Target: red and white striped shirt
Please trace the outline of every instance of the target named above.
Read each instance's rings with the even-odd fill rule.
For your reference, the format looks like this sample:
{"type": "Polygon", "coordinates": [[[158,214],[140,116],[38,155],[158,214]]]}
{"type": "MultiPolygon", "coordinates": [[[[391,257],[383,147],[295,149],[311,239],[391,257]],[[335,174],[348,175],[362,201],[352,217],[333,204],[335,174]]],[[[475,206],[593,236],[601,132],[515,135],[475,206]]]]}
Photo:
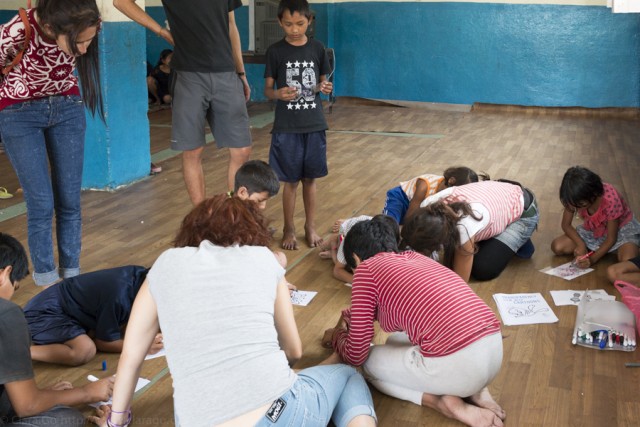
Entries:
{"type": "Polygon", "coordinates": [[[457,224],[460,231],[461,245],[473,237],[475,242],[483,241],[496,236],[504,231],[508,225],[518,220],[524,211],[524,198],[522,188],[517,185],[496,181],[481,181],[460,186],[450,187],[426,199],[420,206],[425,206],[439,200],[449,203],[456,201],[464,201],[470,204],[475,213],[481,217],[478,221],[470,216],[463,217],[457,224]]]}
{"type": "Polygon", "coordinates": [[[343,313],[349,324],[349,331],[337,330],[332,344],[344,361],[355,366],[361,366],[367,358],[374,333],[374,320],[378,321],[381,328],[387,332],[404,331],[414,345],[419,346],[421,354],[426,357],[439,357],[451,354],[484,337],[500,331],[500,324],[494,313],[457,274],[433,260],[419,253],[409,251],[401,253],[380,253],[357,266],[352,284],[352,306],[343,313]]]}
{"type": "MultiPolygon", "coordinates": [[[[32,30],[32,37],[21,61],[5,76],[0,81],[0,111],[10,105],[28,100],[57,95],[79,95],[80,93],[74,72],[76,62],[74,57],[63,52],[58,46],[55,40],[50,39],[44,35],[34,16],[35,8],[27,11],[32,30]]],[[[20,50],[25,40],[25,27],[19,15],[0,27],[0,65],[8,64],[20,50]]]]}

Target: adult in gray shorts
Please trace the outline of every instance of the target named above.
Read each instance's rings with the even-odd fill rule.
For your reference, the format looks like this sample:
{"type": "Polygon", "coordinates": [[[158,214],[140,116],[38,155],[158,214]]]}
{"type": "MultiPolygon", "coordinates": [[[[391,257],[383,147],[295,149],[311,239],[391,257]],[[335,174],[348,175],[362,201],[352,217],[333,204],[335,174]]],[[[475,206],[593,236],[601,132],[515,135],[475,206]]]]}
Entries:
{"type": "Polygon", "coordinates": [[[205,183],[202,168],[202,157],[206,143],[204,130],[206,122],[211,127],[217,148],[229,148],[229,157],[228,180],[229,190],[233,190],[235,174],[238,168],[249,159],[251,151],[251,137],[249,129],[249,121],[243,89],[243,83],[235,72],[208,73],[177,71],[174,80],[172,111],[172,127],[171,148],[183,152],[183,174],[191,200],[196,205],[205,198],[205,183]]]}
{"type": "Polygon", "coordinates": [[[233,191],[235,174],[241,165],[248,160],[251,153],[251,141],[246,103],[250,98],[250,90],[245,74],[239,34],[235,21],[234,10],[243,5],[241,0],[163,0],[162,4],[171,30],[162,27],[132,0],[113,0],[114,6],[128,17],[163,38],[175,47],[171,65],[176,74],[173,87],[172,148],[183,151],[183,174],[188,193],[194,206],[205,199],[205,182],[202,165],[202,160],[205,144],[205,124],[209,122],[218,148],[229,147],[228,189],[233,191]]]}

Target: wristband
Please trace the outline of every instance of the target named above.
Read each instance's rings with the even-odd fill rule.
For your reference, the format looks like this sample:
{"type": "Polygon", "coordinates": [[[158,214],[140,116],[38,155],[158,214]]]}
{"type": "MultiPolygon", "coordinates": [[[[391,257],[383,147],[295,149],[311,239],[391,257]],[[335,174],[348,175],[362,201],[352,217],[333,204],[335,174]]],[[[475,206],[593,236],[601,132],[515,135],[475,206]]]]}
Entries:
{"type": "Polygon", "coordinates": [[[244,71],[242,72],[237,72],[237,75],[241,77],[244,76],[245,76],[245,72],[244,71]]]}
{"type": "Polygon", "coordinates": [[[110,411],[109,415],[107,418],[106,423],[108,427],[125,427],[129,426],[132,420],[132,415],[130,407],[128,410],[120,412],[118,411],[110,411]],[[127,413],[128,415],[127,420],[122,424],[117,424],[112,422],[111,419],[111,414],[114,414],[112,413],[121,414],[127,413]]]}

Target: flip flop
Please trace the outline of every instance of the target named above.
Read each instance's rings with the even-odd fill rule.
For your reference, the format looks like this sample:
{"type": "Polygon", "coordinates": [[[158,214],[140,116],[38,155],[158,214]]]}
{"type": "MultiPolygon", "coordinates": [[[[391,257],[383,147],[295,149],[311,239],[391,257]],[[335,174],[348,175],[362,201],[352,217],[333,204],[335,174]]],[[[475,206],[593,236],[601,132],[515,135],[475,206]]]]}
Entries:
{"type": "Polygon", "coordinates": [[[14,197],[13,194],[9,193],[6,188],[2,187],[0,187],[0,199],[8,199],[14,197]]]}

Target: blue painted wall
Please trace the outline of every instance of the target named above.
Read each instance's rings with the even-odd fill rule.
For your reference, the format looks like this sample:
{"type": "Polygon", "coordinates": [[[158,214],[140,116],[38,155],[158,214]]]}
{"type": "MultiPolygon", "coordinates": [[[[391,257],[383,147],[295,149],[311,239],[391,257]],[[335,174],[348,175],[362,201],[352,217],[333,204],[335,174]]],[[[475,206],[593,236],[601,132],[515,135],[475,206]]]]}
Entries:
{"type": "MultiPolygon", "coordinates": [[[[469,104],[476,102],[545,106],[640,107],[640,14],[614,14],[604,7],[475,3],[369,2],[313,3],[312,7],[317,13],[317,38],[336,51],[336,95],[412,101],[469,104]]],[[[247,65],[248,76],[253,90],[252,99],[263,100],[263,65],[247,65]]],[[[236,11],[236,18],[246,49],[248,32],[248,7],[236,11]]],[[[150,43],[147,54],[155,62],[162,47],[150,43]]],[[[162,7],[148,8],[160,22],[164,21],[162,7]]]]}
{"type": "Polygon", "coordinates": [[[145,55],[145,30],[136,24],[129,22],[104,22],[100,35],[101,75],[101,84],[105,107],[106,125],[98,118],[93,118],[88,114],[83,181],[83,187],[111,189],[144,177],[148,176],[150,163],[149,124],[147,116],[147,101],[145,55]]]}

